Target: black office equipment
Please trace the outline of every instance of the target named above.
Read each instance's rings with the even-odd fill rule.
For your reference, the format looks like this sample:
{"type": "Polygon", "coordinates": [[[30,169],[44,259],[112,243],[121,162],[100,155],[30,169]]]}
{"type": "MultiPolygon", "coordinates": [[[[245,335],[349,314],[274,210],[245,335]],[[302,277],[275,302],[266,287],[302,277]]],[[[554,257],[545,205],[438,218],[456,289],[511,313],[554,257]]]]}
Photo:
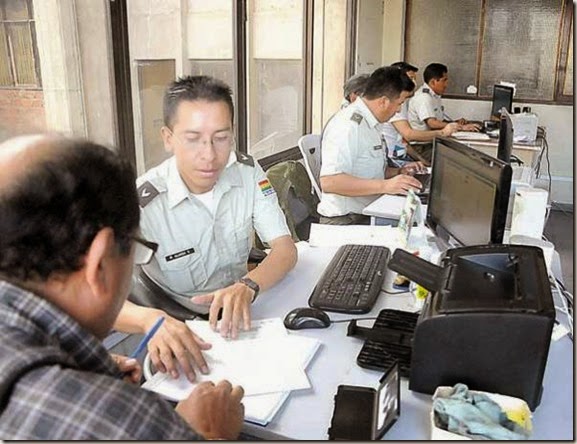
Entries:
{"type": "Polygon", "coordinates": [[[463,246],[502,242],[505,229],[510,192],[512,167],[504,162],[456,141],[439,136],[434,142],[434,151],[431,183],[427,213],[427,224],[441,239],[448,240],[450,236],[463,246]]]}
{"type": "Polygon", "coordinates": [[[328,431],[329,440],[373,440],[380,439],[395,422],[400,415],[400,382],[398,372],[398,367],[395,365],[387,370],[379,382],[379,386],[375,389],[368,387],[345,385],[339,385],[334,399],[335,403],[331,425],[328,431]]]}
{"type": "Polygon", "coordinates": [[[438,267],[398,248],[389,262],[389,268],[402,273],[419,284],[428,286],[432,293],[426,300],[417,322],[413,337],[409,384],[411,390],[431,394],[440,385],[451,386],[459,382],[467,384],[472,389],[504,394],[524,399],[533,411],[541,400],[543,378],[555,316],[555,312],[542,250],[537,247],[521,245],[483,245],[448,250],[438,267]],[[422,282],[420,270],[424,268],[430,271],[434,267],[437,271],[438,279],[427,278],[422,282]],[[411,268],[404,266],[412,262],[411,268]]]}
{"type": "Polygon", "coordinates": [[[499,136],[497,152],[497,158],[501,160],[506,163],[510,163],[513,145],[513,136],[514,132],[513,125],[509,114],[506,110],[501,113],[500,121],[499,136]]]}
{"type": "Polygon", "coordinates": [[[358,326],[356,320],[350,321],[347,332],[347,336],[359,337],[366,340],[357,357],[357,364],[362,367],[377,370],[385,371],[397,362],[399,369],[399,374],[404,377],[409,377],[413,333],[415,329],[418,317],[418,313],[387,309],[383,309],[379,314],[371,329],[358,326]]]}
{"type": "Polygon", "coordinates": [[[329,311],[348,313],[354,314],[359,313],[366,313],[372,309],[380,292],[386,269],[386,266],[390,253],[387,247],[366,245],[355,245],[350,244],[341,246],[325,270],[310,297],[308,302],[310,306],[329,311]]]}
{"type": "Polygon", "coordinates": [[[512,112],[512,105],[514,90],[512,87],[501,85],[494,85],[493,90],[493,94],[491,116],[493,118],[499,119],[501,113],[501,109],[504,108],[510,113],[512,112]]]}
{"type": "Polygon", "coordinates": [[[328,315],[320,309],[308,307],[301,307],[291,310],[285,317],[284,324],[287,329],[294,330],[313,328],[326,328],[331,325],[331,321],[328,315]]]}

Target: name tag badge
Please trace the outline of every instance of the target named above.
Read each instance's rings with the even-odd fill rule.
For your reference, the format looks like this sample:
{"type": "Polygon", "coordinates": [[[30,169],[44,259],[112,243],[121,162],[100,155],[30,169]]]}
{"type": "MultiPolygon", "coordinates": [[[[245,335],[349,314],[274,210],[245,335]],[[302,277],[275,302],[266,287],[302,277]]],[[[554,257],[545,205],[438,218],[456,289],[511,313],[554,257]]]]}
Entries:
{"type": "Polygon", "coordinates": [[[375,145],[374,147],[373,145],[373,150],[378,151],[376,150],[380,150],[382,149],[382,145],[375,145]]]}
{"type": "Polygon", "coordinates": [[[188,248],[188,249],[169,255],[164,258],[168,262],[175,260],[194,253],[195,252],[194,248],[188,248]]]}

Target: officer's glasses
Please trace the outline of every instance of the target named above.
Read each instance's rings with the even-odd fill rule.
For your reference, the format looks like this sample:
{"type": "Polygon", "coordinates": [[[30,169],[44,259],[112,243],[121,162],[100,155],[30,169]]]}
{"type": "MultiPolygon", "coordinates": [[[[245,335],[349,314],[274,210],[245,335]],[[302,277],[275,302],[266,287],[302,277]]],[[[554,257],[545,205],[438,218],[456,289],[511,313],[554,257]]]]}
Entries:
{"type": "MultiPolygon", "coordinates": [[[[230,131],[222,131],[215,135],[213,135],[209,142],[215,150],[225,150],[230,148],[234,142],[234,134],[230,131]]],[[[183,139],[176,135],[172,130],[168,129],[170,133],[174,136],[183,147],[188,150],[199,150],[204,147],[207,142],[203,138],[196,134],[187,136],[183,139]]]]}
{"type": "Polygon", "coordinates": [[[157,243],[145,240],[145,239],[135,236],[131,236],[131,239],[136,242],[135,246],[134,263],[137,265],[145,265],[149,263],[152,258],[154,254],[158,249],[159,245],[157,243]]]}

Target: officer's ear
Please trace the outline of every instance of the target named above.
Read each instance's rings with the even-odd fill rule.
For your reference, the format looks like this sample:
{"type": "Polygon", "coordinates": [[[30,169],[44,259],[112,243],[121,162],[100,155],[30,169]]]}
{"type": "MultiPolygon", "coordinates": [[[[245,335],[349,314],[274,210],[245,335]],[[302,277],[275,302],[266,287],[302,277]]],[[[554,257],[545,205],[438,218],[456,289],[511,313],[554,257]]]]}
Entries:
{"type": "Polygon", "coordinates": [[[173,151],[172,145],[174,139],[174,135],[171,129],[165,126],[164,125],[161,129],[161,136],[163,140],[165,151],[172,153],[173,151]]]}

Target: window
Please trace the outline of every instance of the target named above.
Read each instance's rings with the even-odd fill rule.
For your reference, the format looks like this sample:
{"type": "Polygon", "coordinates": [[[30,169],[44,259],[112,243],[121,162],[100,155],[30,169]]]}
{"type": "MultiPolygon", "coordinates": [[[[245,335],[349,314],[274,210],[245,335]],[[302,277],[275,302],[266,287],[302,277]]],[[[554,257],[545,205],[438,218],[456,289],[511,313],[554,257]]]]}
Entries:
{"type": "Polygon", "coordinates": [[[570,32],[563,32],[567,16],[572,14],[572,4],[567,0],[462,0],[457,8],[452,0],[409,0],[406,27],[407,31],[406,60],[422,69],[431,62],[439,62],[448,66],[450,80],[446,95],[465,96],[469,85],[477,86],[478,92],[474,96],[485,98],[491,97],[494,84],[504,81],[515,83],[517,87],[516,99],[550,102],[562,99],[561,95],[572,94],[572,50],[562,50],[572,45],[570,32]],[[562,87],[557,87],[557,82],[563,82],[562,87]]]}
{"type": "Polygon", "coordinates": [[[0,0],[0,87],[40,87],[40,78],[35,38],[35,32],[31,0],[0,0]]]}

